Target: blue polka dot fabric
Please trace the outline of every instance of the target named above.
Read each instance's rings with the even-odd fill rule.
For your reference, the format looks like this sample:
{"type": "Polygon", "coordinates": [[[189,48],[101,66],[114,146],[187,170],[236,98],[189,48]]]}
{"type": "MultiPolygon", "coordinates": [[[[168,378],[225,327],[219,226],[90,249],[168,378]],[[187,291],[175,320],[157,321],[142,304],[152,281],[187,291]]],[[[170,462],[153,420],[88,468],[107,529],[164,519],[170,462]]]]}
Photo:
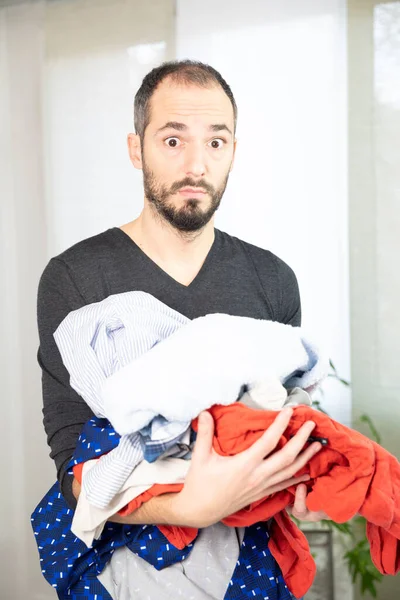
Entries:
{"type": "Polygon", "coordinates": [[[70,465],[75,465],[93,459],[98,458],[103,454],[107,453],[114,449],[118,446],[121,436],[116,432],[109,421],[104,418],[93,417],[85,424],[79,437],[76,449],[70,465]]]}
{"type": "MultiPolygon", "coordinates": [[[[108,592],[97,578],[111,558],[114,551],[121,546],[125,546],[159,570],[184,560],[192,549],[195,541],[182,550],[175,548],[155,525],[123,525],[108,522],[99,539],[95,540],[89,548],[71,532],[73,512],[66,503],[56,482],[36,508],[30,518],[39,553],[42,574],[54,589],[60,599],[85,600],[112,600],[108,592]]],[[[256,600],[292,600],[292,596],[285,584],[279,567],[268,549],[268,532],[265,523],[258,523],[246,529],[238,560],[223,600],[235,600],[249,598],[256,600]]],[[[94,418],[87,423],[82,431],[70,466],[95,458],[117,446],[120,438],[107,420],[94,418]]]]}
{"type": "Polygon", "coordinates": [[[280,569],[268,548],[269,535],[265,523],[258,523],[246,528],[238,560],[226,593],[223,600],[255,599],[272,600],[289,600],[293,598],[283,579],[280,569]]]}

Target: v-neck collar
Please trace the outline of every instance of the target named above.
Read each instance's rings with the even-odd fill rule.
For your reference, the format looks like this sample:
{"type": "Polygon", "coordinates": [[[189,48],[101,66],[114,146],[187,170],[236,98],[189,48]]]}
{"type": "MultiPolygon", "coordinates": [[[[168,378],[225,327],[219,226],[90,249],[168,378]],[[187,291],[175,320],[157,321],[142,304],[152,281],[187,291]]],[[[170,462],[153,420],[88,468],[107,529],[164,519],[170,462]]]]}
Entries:
{"type": "Polygon", "coordinates": [[[178,281],[168,273],[142,250],[138,244],[126,233],[118,227],[115,227],[110,230],[116,233],[124,244],[136,253],[139,253],[142,259],[155,271],[163,275],[167,280],[183,290],[189,290],[197,285],[208,271],[210,263],[211,263],[217,247],[219,239],[219,230],[214,228],[214,239],[203,263],[194,279],[187,285],[183,284],[178,281]]]}

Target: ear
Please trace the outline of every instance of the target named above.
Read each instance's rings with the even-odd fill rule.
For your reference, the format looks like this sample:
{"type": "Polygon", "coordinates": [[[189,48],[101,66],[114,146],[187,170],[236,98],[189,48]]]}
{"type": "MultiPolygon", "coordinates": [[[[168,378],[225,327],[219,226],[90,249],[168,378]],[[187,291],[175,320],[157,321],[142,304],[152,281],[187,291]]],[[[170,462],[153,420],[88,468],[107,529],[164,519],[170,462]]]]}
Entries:
{"type": "Polygon", "coordinates": [[[142,169],[142,164],[141,143],[140,136],[133,133],[129,133],[127,137],[128,150],[130,159],[133,165],[137,169],[142,169]]]}
{"type": "Polygon", "coordinates": [[[237,139],[235,139],[234,142],[234,146],[232,159],[230,169],[230,173],[233,169],[235,159],[237,144],[237,139]]]}

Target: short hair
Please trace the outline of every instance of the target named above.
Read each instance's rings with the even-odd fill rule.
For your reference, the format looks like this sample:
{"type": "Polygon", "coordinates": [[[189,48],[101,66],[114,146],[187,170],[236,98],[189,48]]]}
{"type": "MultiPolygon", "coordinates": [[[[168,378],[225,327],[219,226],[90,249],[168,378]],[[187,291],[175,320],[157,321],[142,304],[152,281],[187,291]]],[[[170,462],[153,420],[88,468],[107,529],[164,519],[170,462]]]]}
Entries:
{"type": "Polygon", "coordinates": [[[165,62],[148,73],[144,78],[140,87],[135,96],[134,107],[134,123],[135,131],[143,141],[145,131],[150,121],[150,100],[159,84],[167,78],[170,78],[173,83],[180,84],[192,84],[206,88],[215,85],[220,85],[230,100],[231,102],[234,114],[234,127],[236,131],[237,115],[237,106],[232,92],[230,87],[218,71],[211,66],[198,61],[188,60],[175,61],[165,62]]]}

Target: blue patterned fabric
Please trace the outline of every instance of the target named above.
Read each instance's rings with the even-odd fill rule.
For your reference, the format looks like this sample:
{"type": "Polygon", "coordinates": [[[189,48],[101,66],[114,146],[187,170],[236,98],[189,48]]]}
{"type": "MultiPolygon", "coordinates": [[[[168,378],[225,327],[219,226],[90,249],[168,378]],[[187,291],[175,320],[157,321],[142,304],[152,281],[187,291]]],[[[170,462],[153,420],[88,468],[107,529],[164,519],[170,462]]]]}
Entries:
{"type": "Polygon", "coordinates": [[[289,600],[293,598],[284,581],[279,567],[268,548],[269,535],[265,523],[256,523],[246,529],[239,556],[235,569],[223,600],[244,600],[245,598],[275,600],[289,600]]]}
{"type": "Polygon", "coordinates": [[[108,523],[99,539],[89,548],[70,531],[74,512],[67,505],[59,490],[57,482],[45,496],[33,513],[31,521],[39,551],[42,573],[45,578],[56,590],[59,598],[80,598],[79,594],[89,593],[81,597],[93,600],[95,594],[99,595],[96,600],[110,600],[109,594],[97,579],[97,575],[102,571],[116,549],[125,545],[133,552],[139,555],[158,570],[185,559],[193,547],[193,543],[183,550],[176,549],[155,526],[140,525],[134,526],[108,523]]]}
{"type": "Polygon", "coordinates": [[[102,455],[114,449],[118,446],[121,437],[114,429],[109,421],[104,418],[92,417],[84,426],[79,437],[74,455],[72,460],[71,465],[75,465],[93,459],[98,458],[102,455]]]}
{"type": "MultiPolygon", "coordinates": [[[[42,574],[57,593],[59,599],[86,600],[112,600],[108,592],[97,578],[118,547],[125,546],[159,570],[184,560],[192,549],[195,541],[182,550],[175,548],[155,525],[124,525],[108,522],[99,539],[94,541],[92,546],[88,547],[71,532],[73,512],[67,505],[56,482],[32,513],[31,522],[39,552],[42,574]]],[[[268,549],[269,537],[265,523],[258,523],[246,529],[238,561],[223,600],[235,600],[249,598],[256,600],[289,600],[293,598],[285,584],[279,567],[268,549]]],[[[106,419],[93,418],[87,423],[82,431],[70,466],[92,459],[116,447],[120,439],[106,419]]]]}

